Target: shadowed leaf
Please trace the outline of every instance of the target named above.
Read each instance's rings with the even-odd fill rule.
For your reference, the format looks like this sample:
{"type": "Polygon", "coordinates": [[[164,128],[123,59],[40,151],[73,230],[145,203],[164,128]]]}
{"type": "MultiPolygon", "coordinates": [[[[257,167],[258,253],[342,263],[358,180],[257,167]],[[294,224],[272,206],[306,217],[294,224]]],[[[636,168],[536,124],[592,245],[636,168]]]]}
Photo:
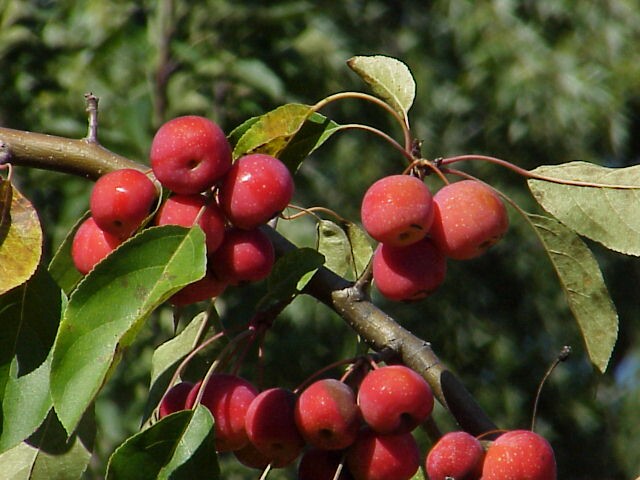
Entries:
{"type": "Polygon", "coordinates": [[[213,418],[206,407],[199,405],[194,409],[177,412],[164,418],[149,428],[131,437],[116,449],[109,461],[106,480],[165,479],[179,480],[208,479],[214,480],[219,478],[219,470],[214,443],[213,418]]]}
{"type": "Polygon", "coordinates": [[[601,372],[605,371],[617,339],[618,329],[618,317],[605,284],[599,267],[592,253],[580,238],[571,230],[552,218],[536,215],[528,215],[547,252],[558,275],[570,308],[580,327],[591,361],[601,372]]]}
{"type": "Polygon", "coordinates": [[[0,426],[0,452],[13,447],[32,434],[45,417],[52,405],[49,390],[50,354],[54,341],[61,314],[61,296],[58,288],[45,270],[41,267],[29,281],[0,297],[0,323],[2,330],[0,337],[0,426]]]}

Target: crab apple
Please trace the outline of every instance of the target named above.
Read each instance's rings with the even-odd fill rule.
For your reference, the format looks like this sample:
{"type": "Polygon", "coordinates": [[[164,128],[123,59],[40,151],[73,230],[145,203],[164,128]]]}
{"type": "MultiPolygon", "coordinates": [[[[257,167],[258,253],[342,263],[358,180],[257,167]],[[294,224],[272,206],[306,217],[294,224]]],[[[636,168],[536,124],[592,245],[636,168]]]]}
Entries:
{"type": "Polygon", "coordinates": [[[200,211],[204,209],[197,223],[205,233],[207,252],[212,253],[219,247],[223,240],[225,228],[225,221],[224,216],[219,208],[213,201],[209,202],[205,197],[199,194],[193,195],[174,195],[166,199],[160,208],[155,218],[155,225],[177,225],[187,227],[193,226],[200,211]]]}
{"type": "Polygon", "coordinates": [[[349,469],[355,480],[407,480],[413,477],[420,465],[420,452],[417,444],[411,433],[406,433],[387,435],[379,434],[369,429],[362,429],[355,442],[347,451],[346,461],[349,469]]]}
{"type": "Polygon", "coordinates": [[[434,405],[434,397],[431,389],[425,380],[413,370],[403,365],[390,365],[375,369],[367,374],[360,385],[357,400],[363,418],[372,430],[384,434],[410,432],[427,418],[432,412],[434,405]]]}
{"type": "Polygon", "coordinates": [[[220,204],[231,223],[237,227],[245,229],[253,229],[263,224],[281,212],[290,203],[294,190],[294,183],[288,168],[277,158],[264,154],[248,154],[235,161],[220,185],[219,198],[220,204]]]}
{"type": "Polygon", "coordinates": [[[383,296],[393,301],[412,301],[424,298],[437,289],[444,280],[446,273],[446,258],[428,237],[413,244],[402,247],[396,247],[382,243],[378,245],[374,253],[372,266],[374,283],[383,296]]]}
{"type": "Polygon", "coordinates": [[[276,387],[261,392],[251,403],[246,413],[245,426],[248,438],[256,448],[271,460],[272,465],[280,467],[288,465],[300,455],[304,446],[304,441],[297,428],[294,417],[296,398],[295,394],[287,389],[276,387]]]}
{"type": "Polygon", "coordinates": [[[371,185],[364,195],[361,206],[361,217],[364,229],[375,239],[391,246],[405,246],[416,242],[425,237],[433,221],[433,200],[429,188],[419,179],[413,176],[405,175],[392,175],[382,178],[371,185]]]}
{"type": "Polygon", "coordinates": [[[158,193],[152,181],[141,171],[133,169],[120,169],[106,174],[100,177],[93,186],[90,198],[90,205],[91,215],[100,228],[123,239],[132,235],[140,226],[150,212],[158,193]]]}
{"type": "Polygon", "coordinates": [[[159,418],[162,418],[168,415],[185,409],[186,401],[188,396],[194,385],[192,382],[182,381],[172,386],[167,392],[162,399],[159,406],[159,418]]]}
{"type": "Polygon", "coordinates": [[[428,453],[425,463],[425,467],[429,480],[445,480],[451,478],[458,480],[477,480],[481,478],[484,455],[483,447],[478,439],[464,431],[457,431],[448,433],[441,437],[428,453]]]}
{"type": "Polygon", "coordinates": [[[448,257],[459,260],[474,258],[480,255],[502,238],[508,229],[509,221],[507,211],[500,197],[488,186],[478,181],[472,180],[463,180],[448,185],[440,189],[434,196],[434,218],[430,233],[434,242],[443,252],[448,257]]]}
{"type": "Polygon", "coordinates": [[[329,378],[316,381],[307,387],[298,397],[295,410],[295,419],[299,430],[307,442],[315,447],[327,450],[341,450],[352,444],[356,437],[361,424],[361,419],[354,392],[349,386],[338,380],[329,378]]]}
{"type": "MultiPolygon", "coordinates": [[[[235,375],[221,373],[212,375],[205,386],[200,403],[209,409],[215,421],[215,440],[216,450],[221,452],[238,450],[246,445],[249,441],[246,433],[244,421],[249,406],[258,393],[257,389],[247,380],[235,375]]],[[[192,408],[203,383],[199,381],[192,389],[187,398],[186,408],[192,408]]]]}
{"type": "Polygon", "coordinates": [[[487,450],[485,457],[482,473],[482,480],[518,480],[522,479],[531,480],[555,480],[557,476],[554,452],[547,440],[534,432],[527,430],[514,430],[503,434],[492,443],[487,450]]]}
{"type": "Polygon", "coordinates": [[[223,242],[210,258],[213,270],[220,279],[232,285],[248,282],[255,282],[263,279],[269,275],[275,261],[275,253],[272,243],[265,233],[258,229],[244,230],[237,228],[231,228],[226,230],[223,242]]]}
{"type": "Polygon", "coordinates": [[[331,450],[325,450],[317,448],[311,448],[304,453],[300,461],[298,468],[298,480],[352,480],[352,477],[345,465],[342,469],[337,479],[335,479],[335,475],[340,465],[343,454],[341,451],[331,450]]]}
{"type": "MultiPolygon", "coordinates": [[[[263,470],[271,463],[270,459],[256,448],[250,441],[249,443],[240,449],[233,451],[233,454],[240,463],[248,467],[256,469],[263,470]]],[[[276,468],[279,468],[279,466],[271,464],[276,468]]]]}
{"type": "Polygon", "coordinates": [[[152,142],[150,152],[150,163],[156,177],[163,186],[176,193],[183,194],[193,194],[202,192],[213,186],[220,179],[225,175],[231,166],[231,147],[222,130],[217,124],[206,118],[199,116],[190,115],[175,118],[163,124],[157,131],[152,142]]]}
{"type": "Polygon", "coordinates": [[[74,264],[77,270],[84,275],[93,269],[94,266],[121,244],[123,240],[118,237],[99,228],[92,217],[88,217],[80,226],[77,230],[72,241],[71,254],[74,264]]]}
{"type": "Polygon", "coordinates": [[[213,271],[208,267],[205,275],[202,279],[187,285],[170,297],[169,302],[176,306],[181,306],[199,302],[217,297],[223,293],[227,286],[227,283],[218,279],[213,271]]]}

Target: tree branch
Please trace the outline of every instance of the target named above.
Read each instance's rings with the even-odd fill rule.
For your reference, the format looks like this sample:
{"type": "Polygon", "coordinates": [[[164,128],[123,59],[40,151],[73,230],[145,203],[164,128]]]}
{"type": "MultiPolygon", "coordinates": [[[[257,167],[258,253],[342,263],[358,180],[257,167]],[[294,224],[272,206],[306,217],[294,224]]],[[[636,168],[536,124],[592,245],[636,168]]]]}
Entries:
{"type": "Polygon", "coordinates": [[[0,142],[3,143],[9,154],[0,159],[1,163],[10,163],[16,166],[23,166],[49,170],[72,174],[95,180],[104,174],[114,170],[125,168],[131,168],[146,171],[149,167],[116,154],[108,150],[97,143],[81,139],[73,139],[0,127],[0,142]]]}
{"type": "MultiPolygon", "coordinates": [[[[307,285],[304,292],[314,297],[335,311],[376,351],[393,350],[404,364],[420,373],[430,384],[436,397],[452,414],[461,427],[472,434],[477,435],[497,429],[471,395],[457,378],[438,358],[428,343],[405,329],[361,294],[350,282],[322,266],[307,285]]],[[[95,180],[108,171],[124,168],[133,168],[145,171],[148,167],[113,153],[95,143],[47,135],[0,128],[0,143],[8,146],[10,154],[5,162],[18,166],[32,167],[73,174],[95,180]]],[[[265,225],[264,230],[271,239],[279,256],[297,247],[273,229],[265,225]]]]}
{"type": "MultiPolygon", "coordinates": [[[[367,299],[361,296],[351,283],[322,266],[307,285],[304,292],[316,298],[334,310],[376,351],[387,349],[395,351],[404,364],[421,374],[431,386],[437,399],[448,409],[462,428],[475,436],[497,429],[496,425],[492,422],[461,382],[439,359],[429,344],[401,326],[392,318],[367,299]]],[[[296,247],[274,230],[265,228],[265,232],[269,234],[278,255],[282,255],[288,251],[296,247]]]]}

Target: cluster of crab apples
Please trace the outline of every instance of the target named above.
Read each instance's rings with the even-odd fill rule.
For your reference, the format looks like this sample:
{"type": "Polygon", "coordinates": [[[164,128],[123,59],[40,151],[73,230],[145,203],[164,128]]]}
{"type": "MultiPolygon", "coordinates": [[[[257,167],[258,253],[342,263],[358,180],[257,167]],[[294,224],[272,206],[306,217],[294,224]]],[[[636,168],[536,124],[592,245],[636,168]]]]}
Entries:
{"type": "Polygon", "coordinates": [[[425,380],[411,369],[399,364],[375,368],[365,376],[356,392],[345,382],[330,377],[315,381],[299,392],[277,387],[259,391],[248,381],[236,375],[218,373],[211,375],[203,389],[201,381],[193,385],[187,382],[178,383],[167,392],[159,407],[160,417],[185,408],[193,408],[196,399],[210,410],[215,420],[215,439],[217,452],[232,452],[239,461],[249,467],[258,469],[286,467],[299,459],[298,478],[302,480],[333,479],[339,466],[343,463],[340,479],[409,479],[416,473],[421,463],[419,447],[411,432],[431,414],[434,404],[433,394],[425,380]]]}
{"type": "Polygon", "coordinates": [[[204,231],[207,254],[207,273],[202,279],[183,288],[169,300],[176,305],[193,303],[219,296],[227,286],[262,280],[269,274],[276,258],[268,236],[259,228],[284,209],[290,201],[294,190],[293,179],[287,167],[277,158],[264,154],[248,154],[232,162],[231,148],[220,126],[202,116],[185,116],[168,121],[158,129],[151,145],[150,162],[155,179],[171,194],[163,199],[155,214],[151,214],[158,202],[158,189],[148,175],[135,169],[120,169],[99,177],[92,190],[90,200],[90,215],[77,230],[72,245],[72,258],[77,269],[84,274],[88,273],[98,262],[149,222],[155,225],[175,225],[190,227],[197,223],[204,231]]]}
{"type": "MultiPolygon", "coordinates": [[[[159,418],[201,404],[209,408],[215,420],[216,451],[233,453],[242,464],[259,469],[284,467],[298,460],[299,480],[409,480],[423,465],[430,480],[480,480],[556,480],[555,454],[545,439],[531,431],[517,430],[502,434],[494,442],[482,442],[465,432],[452,432],[442,437],[423,460],[412,431],[428,419],[434,406],[434,395],[423,377],[403,365],[374,367],[355,387],[336,379],[320,379],[299,392],[276,387],[259,392],[250,382],[233,374],[215,373],[199,383],[179,382],[166,393],[159,406],[159,418]]],[[[148,225],[200,226],[205,236],[207,271],[203,278],[181,289],[169,299],[174,305],[182,305],[218,297],[227,286],[262,280],[270,273],[275,259],[273,246],[261,227],[281,212],[290,202],[295,188],[288,168],[277,158],[264,154],[249,154],[232,161],[231,146],[220,127],[202,116],[182,116],[166,122],[156,133],[151,146],[150,161],[153,177],[137,169],[121,169],[102,175],[94,185],[90,199],[90,215],[76,230],[70,251],[77,270],[84,275],[121,244],[148,225]]],[[[379,291],[390,300],[405,301],[423,298],[444,282],[447,258],[462,260],[476,257],[500,239],[508,228],[508,217],[503,202],[491,187],[471,179],[447,184],[433,195],[422,179],[411,175],[392,175],[376,181],[364,195],[361,208],[362,227],[379,243],[372,258],[373,280],[379,291]]]]}
{"type": "Polygon", "coordinates": [[[402,365],[388,365],[376,368],[367,373],[355,390],[345,381],[329,378],[318,379],[299,392],[277,387],[260,391],[244,378],[233,374],[213,373],[204,384],[183,381],[173,386],[162,399],[158,409],[159,419],[181,410],[193,408],[198,403],[208,408],[215,420],[215,447],[219,453],[230,452],[244,465],[257,469],[286,467],[297,461],[298,480],[410,480],[423,465],[430,480],[458,479],[463,480],[556,480],[556,466],[553,451],[545,439],[532,431],[516,430],[504,433],[485,448],[478,439],[463,431],[447,433],[432,447],[424,460],[412,432],[432,415],[434,397],[427,382],[414,371],[402,365]]]}
{"type": "MultiPolygon", "coordinates": [[[[150,162],[155,179],[169,194],[152,216],[159,194],[153,179],[141,171],[130,169],[115,170],[100,177],[94,185],[90,199],[90,215],[77,230],[72,245],[72,258],[77,269],[83,274],[88,273],[98,262],[149,222],[158,225],[177,225],[189,227],[197,222],[205,233],[208,263],[207,273],[202,279],[179,292],[170,300],[177,305],[188,304],[218,296],[229,285],[261,280],[269,274],[274,262],[273,248],[266,234],[259,228],[281,212],[290,203],[294,190],[294,183],[288,168],[277,158],[264,154],[248,154],[232,162],[231,147],[221,128],[213,122],[201,116],[185,116],[170,120],[158,129],[151,145],[150,162]]],[[[391,300],[406,301],[424,298],[445,280],[447,258],[460,260],[477,257],[502,237],[508,228],[508,216],[503,202],[492,188],[479,181],[463,180],[445,185],[433,195],[423,180],[411,175],[390,175],[373,183],[363,197],[361,208],[362,224],[369,235],[379,243],[372,260],[373,281],[382,295],[391,300]]]]}
{"type": "Polygon", "coordinates": [[[363,198],[361,209],[361,217],[364,228],[379,244],[373,256],[373,280],[379,291],[388,299],[399,301],[417,300],[426,297],[445,280],[447,258],[463,260],[477,257],[498,241],[505,233],[509,224],[507,212],[501,198],[487,185],[477,180],[464,180],[445,185],[432,196],[428,187],[421,179],[408,175],[390,175],[379,180],[369,187],[363,198]]]}

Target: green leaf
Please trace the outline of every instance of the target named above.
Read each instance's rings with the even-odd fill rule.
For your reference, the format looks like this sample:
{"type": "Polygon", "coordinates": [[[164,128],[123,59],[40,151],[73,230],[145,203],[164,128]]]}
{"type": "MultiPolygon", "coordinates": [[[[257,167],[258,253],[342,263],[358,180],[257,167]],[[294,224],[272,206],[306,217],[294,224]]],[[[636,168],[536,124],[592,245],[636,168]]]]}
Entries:
{"type": "Polygon", "coordinates": [[[92,415],[87,415],[81,423],[77,433],[68,438],[63,428],[52,410],[49,415],[35,434],[25,441],[0,455],[0,464],[2,468],[2,478],[8,480],[70,480],[80,478],[85,470],[91,458],[91,453],[95,436],[95,426],[92,415]]]}
{"type": "Polygon", "coordinates": [[[580,327],[591,361],[601,372],[605,371],[617,339],[618,329],[618,318],[599,267],[592,253],[580,238],[571,230],[552,218],[536,215],[528,215],[550,258],[559,278],[570,308],[580,327]]]}
{"type": "Polygon", "coordinates": [[[351,271],[353,264],[353,260],[349,241],[345,231],[340,226],[333,222],[328,220],[321,220],[318,224],[318,251],[325,256],[325,267],[331,270],[335,273],[341,276],[345,276],[351,271]]]}
{"type": "Polygon", "coordinates": [[[402,62],[394,58],[378,55],[374,56],[356,56],[347,61],[348,66],[364,80],[371,88],[374,94],[386,102],[403,117],[407,116],[415,98],[416,85],[412,74],[407,66],[402,62]]]}
{"type": "Polygon", "coordinates": [[[214,439],[213,418],[206,407],[198,405],[195,410],[180,411],[164,418],[149,428],[126,440],[113,454],[108,463],[106,479],[122,480],[173,479],[219,479],[219,468],[215,452],[214,439]]]}
{"type": "Polygon", "coordinates": [[[261,116],[256,116],[248,119],[238,126],[231,131],[227,136],[227,138],[232,146],[235,147],[244,134],[257,122],[260,120],[261,116]]]}
{"type": "Polygon", "coordinates": [[[61,306],[61,298],[59,290],[44,268],[40,268],[29,281],[0,297],[0,324],[2,331],[0,338],[0,388],[1,410],[0,452],[13,447],[33,433],[43,420],[51,407],[49,387],[50,354],[60,320],[61,306]]]}
{"type": "Polygon", "coordinates": [[[327,220],[321,220],[318,225],[318,251],[324,255],[326,259],[325,266],[339,275],[354,281],[364,270],[369,262],[373,252],[371,244],[366,234],[356,225],[350,222],[344,222],[340,225],[327,220]]]}
{"type": "Polygon", "coordinates": [[[0,178],[0,295],[26,282],[34,273],[39,263],[42,252],[43,235],[37,213],[30,202],[13,186],[6,180],[0,178]]]}
{"type": "Polygon", "coordinates": [[[532,173],[560,179],[587,182],[612,186],[610,188],[604,187],[573,186],[532,179],[527,182],[533,195],[543,208],[577,233],[602,244],[608,248],[625,254],[640,255],[640,182],[640,166],[624,168],[607,168],[585,162],[572,162],[555,166],[544,166],[534,169],[532,173]],[[626,186],[635,188],[616,188],[616,186],[626,186]]]}
{"type": "Polygon", "coordinates": [[[51,376],[51,387],[54,406],[63,425],[70,433],[105,381],[110,368],[116,367],[122,348],[130,344],[152,311],[182,287],[203,277],[206,263],[204,233],[196,226],[190,229],[174,226],[162,226],[148,229],[124,243],[91,271],[79,285],[70,298],[55,342],[51,376]]]}
{"type": "Polygon", "coordinates": [[[345,222],[344,225],[350,245],[352,256],[354,263],[354,272],[356,279],[363,273],[370,261],[373,254],[373,247],[370,238],[359,225],[352,222],[345,222]]]}
{"type": "Polygon", "coordinates": [[[249,153],[265,153],[281,159],[291,171],[295,171],[303,160],[329,138],[337,129],[338,125],[312,110],[310,106],[299,104],[286,104],[255,119],[250,119],[232,132],[232,138],[239,137],[235,146],[233,154],[234,159],[249,153]]]}
{"type": "Polygon", "coordinates": [[[206,312],[202,312],[193,318],[189,323],[177,336],[159,346],[154,352],[152,358],[152,367],[150,385],[150,390],[144,415],[142,421],[145,422],[150,416],[158,404],[161,398],[168,386],[171,378],[180,361],[186,357],[197,345],[202,328],[210,320],[206,312]]]}
{"type": "Polygon", "coordinates": [[[265,310],[271,306],[281,302],[289,300],[303,289],[306,284],[316,272],[318,268],[324,264],[324,257],[314,249],[308,248],[299,248],[288,252],[277,260],[267,280],[267,295],[261,299],[257,310],[265,310]]]}

